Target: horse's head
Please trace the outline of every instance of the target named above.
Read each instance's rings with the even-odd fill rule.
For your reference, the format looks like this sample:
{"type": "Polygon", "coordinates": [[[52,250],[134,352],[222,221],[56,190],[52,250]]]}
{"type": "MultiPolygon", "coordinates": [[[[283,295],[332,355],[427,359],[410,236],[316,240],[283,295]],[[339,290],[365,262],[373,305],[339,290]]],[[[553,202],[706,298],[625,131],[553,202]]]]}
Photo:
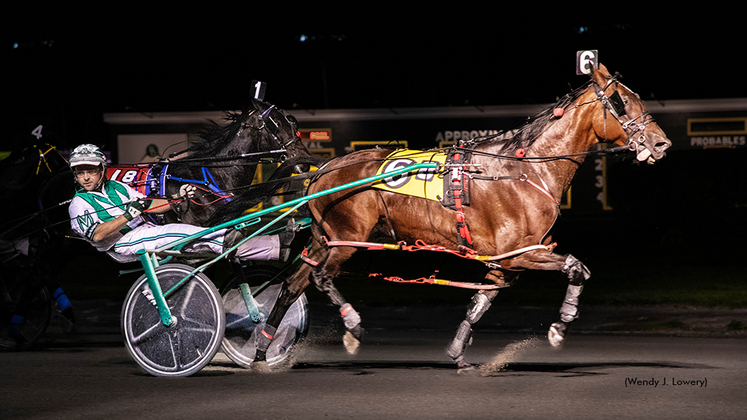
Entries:
{"type": "Polygon", "coordinates": [[[35,183],[39,183],[60,170],[67,170],[68,166],[66,161],[60,154],[55,147],[45,143],[41,143],[38,145],[32,145],[19,150],[15,150],[5,159],[0,162],[0,189],[5,190],[17,190],[25,188],[35,183]]]}
{"type": "Polygon", "coordinates": [[[301,140],[298,134],[297,120],[291,115],[287,114],[273,105],[256,100],[252,100],[252,110],[245,111],[247,118],[236,136],[244,136],[255,142],[257,149],[262,151],[277,150],[286,150],[300,144],[302,147],[301,140]],[[245,131],[246,128],[250,129],[250,133],[245,131]]]}
{"type": "Polygon", "coordinates": [[[665,156],[665,151],[671,146],[671,142],[647,110],[642,100],[633,92],[611,75],[604,66],[600,65],[600,69],[594,69],[592,75],[592,84],[595,97],[595,101],[600,101],[602,108],[602,116],[594,120],[594,130],[597,137],[603,141],[614,143],[620,146],[628,145],[632,151],[636,152],[637,161],[645,161],[651,164],[665,156]]]}

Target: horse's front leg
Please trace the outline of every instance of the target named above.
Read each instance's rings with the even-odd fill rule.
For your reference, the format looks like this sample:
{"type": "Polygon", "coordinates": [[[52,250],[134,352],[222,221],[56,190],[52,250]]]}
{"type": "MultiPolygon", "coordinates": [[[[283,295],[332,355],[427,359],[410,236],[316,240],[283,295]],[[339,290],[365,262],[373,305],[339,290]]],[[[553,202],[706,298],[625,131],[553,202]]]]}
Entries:
{"type": "MultiPolygon", "coordinates": [[[[302,265],[295,273],[284,281],[279,295],[270,312],[263,328],[256,336],[256,352],[251,367],[254,371],[264,372],[270,370],[266,360],[268,350],[271,344],[277,330],[289,308],[304,292],[310,284],[310,274],[314,268],[313,264],[306,264],[302,265]]],[[[307,261],[322,260],[327,256],[327,249],[314,241],[307,261]]]]}
{"type": "Polygon", "coordinates": [[[295,274],[284,281],[282,285],[281,291],[273,307],[263,328],[256,336],[256,351],[254,359],[250,366],[255,372],[269,372],[270,368],[267,363],[267,352],[270,346],[279,326],[288,310],[309,285],[309,275],[311,271],[311,267],[303,265],[295,274]]]}
{"type": "Polygon", "coordinates": [[[569,282],[564,300],[560,310],[560,318],[559,322],[553,323],[548,332],[548,340],[553,347],[559,348],[563,342],[570,323],[578,318],[578,311],[579,297],[583,289],[585,281],[589,279],[591,274],[588,268],[572,255],[568,254],[566,257],[561,271],[568,276],[569,282]]]}
{"type": "Polygon", "coordinates": [[[536,270],[542,270],[559,271],[567,275],[569,282],[564,301],[560,309],[560,321],[552,324],[548,332],[548,340],[553,347],[559,348],[563,342],[570,324],[578,318],[578,308],[579,298],[586,280],[590,279],[590,270],[571,254],[561,255],[550,252],[531,252],[518,257],[509,264],[513,268],[522,268],[536,270]]]}

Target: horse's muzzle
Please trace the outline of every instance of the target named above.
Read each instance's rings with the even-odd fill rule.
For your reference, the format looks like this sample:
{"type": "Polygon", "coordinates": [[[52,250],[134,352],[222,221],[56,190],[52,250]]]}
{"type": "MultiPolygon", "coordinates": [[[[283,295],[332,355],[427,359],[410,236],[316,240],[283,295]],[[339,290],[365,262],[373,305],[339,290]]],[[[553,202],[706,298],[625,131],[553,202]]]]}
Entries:
{"type": "Polygon", "coordinates": [[[666,151],[672,144],[670,140],[663,136],[654,133],[649,135],[642,135],[637,139],[631,139],[630,144],[631,150],[636,152],[636,159],[641,162],[647,162],[648,164],[652,164],[664,157],[666,151]]]}

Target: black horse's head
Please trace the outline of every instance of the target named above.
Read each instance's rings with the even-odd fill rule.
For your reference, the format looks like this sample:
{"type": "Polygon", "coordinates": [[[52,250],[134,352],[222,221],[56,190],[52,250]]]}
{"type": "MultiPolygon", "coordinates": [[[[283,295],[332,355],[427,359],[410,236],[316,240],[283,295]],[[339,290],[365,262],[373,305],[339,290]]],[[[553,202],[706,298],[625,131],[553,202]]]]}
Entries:
{"type": "Polygon", "coordinates": [[[297,121],[273,105],[253,99],[241,112],[227,112],[225,124],[215,123],[207,127],[200,133],[201,141],[191,147],[188,152],[191,159],[213,159],[218,157],[235,156],[262,152],[280,155],[284,154],[286,148],[301,142],[297,134],[297,121]]]}
{"type": "Polygon", "coordinates": [[[180,205],[177,210],[183,223],[204,224],[212,213],[219,207],[228,202],[244,188],[252,184],[259,162],[283,162],[286,158],[298,155],[310,155],[297,133],[298,131],[296,119],[286,114],[274,105],[253,99],[241,112],[228,112],[224,124],[213,123],[200,133],[201,140],[187,150],[187,157],[169,162],[169,171],[171,182],[167,182],[166,191],[169,196],[177,192],[182,183],[196,184],[199,190],[187,209],[180,205]],[[197,182],[188,182],[183,180],[194,180],[197,182]],[[180,182],[172,182],[178,178],[180,182]]]}
{"type": "Polygon", "coordinates": [[[9,241],[23,244],[21,253],[38,256],[55,246],[62,237],[70,232],[69,216],[67,210],[67,204],[74,194],[76,189],[72,173],[65,160],[53,145],[39,144],[13,151],[6,159],[0,161],[0,199],[5,205],[0,207],[0,240],[7,244],[9,241]]]}
{"type": "Polygon", "coordinates": [[[267,150],[280,149],[285,150],[289,147],[299,143],[301,139],[298,135],[298,129],[297,120],[291,115],[286,113],[275,106],[255,100],[252,105],[257,112],[256,125],[255,129],[260,131],[260,150],[267,150]]]}
{"type": "Polygon", "coordinates": [[[54,146],[45,143],[41,144],[29,146],[22,149],[15,150],[6,158],[0,161],[0,190],[7,191],[23,190],[33,187],[37,187],[51,175],[61,170],[67,170],[67,163],[54,146]]]}

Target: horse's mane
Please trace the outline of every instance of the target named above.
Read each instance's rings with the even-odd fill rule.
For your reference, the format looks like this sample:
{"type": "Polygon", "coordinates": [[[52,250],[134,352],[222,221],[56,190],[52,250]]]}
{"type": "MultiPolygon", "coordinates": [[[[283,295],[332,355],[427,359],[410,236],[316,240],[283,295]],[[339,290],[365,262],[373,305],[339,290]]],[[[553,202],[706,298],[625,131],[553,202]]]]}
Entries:
{"type": "Polygon", "coordinates": [[[203,140],[193,145],[187,150],[188,154],[191,158],[214,157],[222,154],[231,143],[247,119],[253,114],[246,106],[241,112],[227,111],[225,117],[229,124],[220,124],[213,122],[209,125],[203,128],[197,135],[203,140]]]}
{"type": "MultiPolygon", "coordinates": [[[[519,149],[528,150],[534,143],[557,119],[553,114],[553,110],[557,108],[565,108],[585,92],[589,85],[588,83],[561,97],[553,106],[547,108],[535,115],[527,119],[523,124],[516,128],[507,132],[503,132],[487,137],[473,140],[472,144],[479,144],[489,141],[500,140],[505,141],[500,151],[512,154],[519,149]]],[[[467,142],[466,146],[471,143],[467,142]]]]}

